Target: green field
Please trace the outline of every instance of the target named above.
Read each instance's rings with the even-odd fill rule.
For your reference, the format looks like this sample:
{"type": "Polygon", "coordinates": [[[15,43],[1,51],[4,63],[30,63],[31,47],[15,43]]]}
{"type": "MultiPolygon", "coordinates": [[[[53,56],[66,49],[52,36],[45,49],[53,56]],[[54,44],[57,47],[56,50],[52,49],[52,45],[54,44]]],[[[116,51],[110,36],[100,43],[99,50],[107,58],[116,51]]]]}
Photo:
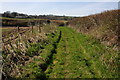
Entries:
{"type": "Polygon", "coordinates": [[[95,39],[90,36],[87,36],[76,32],[70,28],[66,27],[59,27],[57,31],[54,33],[48,34],[48,39],[50,44],[46,45],[39,43],[41,44],[32,44],[32,48],[31,46],[28,50],[29,55],[34,55],[34,52],[35,50],[39,52],[40,45],[41,46],[45,47],[42,49],[42,53],[39,54],[39,56],[35,57],[32,58],[33,62],[26,65],[27,66],[22,67],[24,70],[22,75],[21,78],[26,77],[38,79],[41,78],[116,78],[118,77],[117,72],[117,66],[118,52],[113,50],[110,48],[106,46],[101,44],[98,40],[95,39]]]}

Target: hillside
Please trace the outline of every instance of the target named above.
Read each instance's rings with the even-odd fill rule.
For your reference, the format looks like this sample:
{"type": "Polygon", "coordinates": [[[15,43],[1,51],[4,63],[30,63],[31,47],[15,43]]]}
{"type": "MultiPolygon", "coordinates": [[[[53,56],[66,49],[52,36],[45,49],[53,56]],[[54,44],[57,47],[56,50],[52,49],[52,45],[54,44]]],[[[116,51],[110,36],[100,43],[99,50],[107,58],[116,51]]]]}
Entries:
{"type": "Polygon", "coordinates": [[[120,13],[120,10],[110,10],[112,11],[107,11],[97,14],[84,17],[76,18],[72,20],[69,22],[69,26],[74,29],[78,32],[79,32],[93,36],[101,41],[101,43],[114,47],[115,49],[119,47],[118,44],[118,37],[120,37],[118,34],[119,34],[119,30],[120,26],[118,25],[118,21],[120,18],[119,14],[117,13],[120,13]]]}

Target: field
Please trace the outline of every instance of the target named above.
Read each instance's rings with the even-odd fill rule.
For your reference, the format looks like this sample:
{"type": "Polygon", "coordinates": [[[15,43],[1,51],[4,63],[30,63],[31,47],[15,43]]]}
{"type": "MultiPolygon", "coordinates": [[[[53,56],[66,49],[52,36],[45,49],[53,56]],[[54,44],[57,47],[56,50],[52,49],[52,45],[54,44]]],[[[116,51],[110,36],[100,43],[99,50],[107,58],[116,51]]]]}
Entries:
{"type": "MultiPolygon", "coordinates": [[[[42,25],[32,25],[28,27],[7,27],[1,28],[2,30],[2,39],[3,43],[4,43],[2,47],[3,65],[3,73],[2,75],[3,79],[7,80],[12,79],[18,80],[19,79],[30,79],[34,80],[41,79],[64,78],[66,79],[69,78],[73,79],[74,78],[117,78],[119,77],[118,72],[118,63],[119,65],[118,58],[119,51],[116,46],[116,42],[115,41],[114,46],[112,45],[103,44],[102,40],[91,34],[86,34],[86,31],[83,26],[77,26],[85,24],[84,19],[82,18],[78,18],[78,20],[73,20],[75,22],[69,21],[59,21],[53,20],[51,23],[43,22],[42,25]],[[80,22],[76,26],[76,21],[80,22]],[[80,30],[84,31],[82,32],[78,31],[80,30]],[[79,19],[83,19],[83,20],[79,20],[79,19]]],[[[88,26],[87,23],[86,26],[88,26]]]]}

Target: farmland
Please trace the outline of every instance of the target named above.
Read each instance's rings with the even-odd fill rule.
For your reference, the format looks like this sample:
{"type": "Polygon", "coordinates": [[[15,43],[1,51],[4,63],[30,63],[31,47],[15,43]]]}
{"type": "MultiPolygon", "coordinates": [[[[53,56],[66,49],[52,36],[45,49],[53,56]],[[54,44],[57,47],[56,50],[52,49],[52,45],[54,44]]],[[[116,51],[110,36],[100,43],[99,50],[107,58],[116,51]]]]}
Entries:
{"type": "Polygon", "coordinates": [[[115,14],[111,12],[102,13],[105,15],[106,14],[110,14],[112,17],[108,20],[112,20],[111,24],[107,23],[107,24],[111,25],[109,29],[108,26],[103,29],[103,26],[106,26],[104,22],[100,21],[99,17],[103,16],[104,15],[96,14],[96,24],[91,20],[93,16],[94,15],[81,18],[76,18],[72,20],[64,21],[66,20],[47,20],[49,19],[41,20],[33,20],[25,19],[27,20],[12,19],[12,21],[9,17],[9,19],[7,22],[8,18],[2,18],[5,20],[2,22],[8,25],[12,25],[10,27],[6,26],[5,25],[2,29],[2,40],[4,44],[3,45],[2,53],[3,59],[3,79],[9,80],[10,79],[31,79],[35,80],[40,79],[64,78],[113,78],[117,78],[119,77],[118,72],[118,55],[120,51],[118,49],[117,38],[114,38],[115,40],[111,42],[111,37],[112,36],[113,37],[118,37],[116,28],[118,27],[110,28],[118,24],[115,22],[116,18],[111,15],[115,14]],[[111,36],[107,34],[104,30],[113,32],[111,36]],[[106,35],[110,38],[102,40],[106,35]],[[110,45],[106,44],[104,44],[105,42],[106,41],[110,43],[110,45]],[[103,31],[104,32],[100,34],[100,30],[101,32],[103,31]],[[12,22],[10,23],[9,23],[10,20],[12,22]],[[24,21],[25,25],[23,26],[24,21]],[[101,24],[99,27],[99,23],[101,24]],[[85,28],[88,27],[90,28],[85,28]],[[100,28],[95,28],[98,27],[100,28]]]}

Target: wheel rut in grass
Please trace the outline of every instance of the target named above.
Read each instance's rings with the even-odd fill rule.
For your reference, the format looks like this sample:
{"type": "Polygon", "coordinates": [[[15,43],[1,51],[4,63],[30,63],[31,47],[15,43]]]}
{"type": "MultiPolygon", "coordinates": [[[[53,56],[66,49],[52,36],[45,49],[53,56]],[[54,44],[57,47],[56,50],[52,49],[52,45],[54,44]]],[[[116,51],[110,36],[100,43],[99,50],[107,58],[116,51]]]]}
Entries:
{"type": "Polygon", "coordinates": [[[40,66],[43,72],[45,72],[47,69],[49,65],[53,63],[53,55],[57,53],[56,48],[57,50],[57,46],[61,39],[62,33],[61,31],[60,31],[57,41],[56,41],[51,45],[53,45],[53,49],[51,51],[51,55],[50,55],[48,60],[47,60],[45,64],[43,64],[40,66]]]}
{"type": "Polygon", "coordinates": [[[55,77],[56,78],[66,78],[70,77],[69,78],[73,77],[74,78],[79,77],[77,78],[93,77],[101,76],[102,75],[97,72],[99,72],[97,66],[96,68],[96,63],[92,63],[93,59],[91,57],[91,53],[90,55],[88,50],[89,46],[88,46],[87,42],[84,41],[87,40],[86,36],[82,35],[83,34],[78,34],[69,28],[60,28],[62,32],[62,38],[59,43],[58,48],[56,48],[57,50],[57,54],[55,56],[56,60],[55,58],[53,62],[53,65],[50,65],[50,70],[48,72],[49,78],[55,77]],[[95,69],[97,70],[94,70],[95,69]]]}
{"type": "Polygon", "coordinates": [[[101,44],[97,43],[93,43],[95,44],[92,43],[97,41],[93,39],[90,39],[92,38],[83,34],[79,34],[75,32],[71,29],[70,28],[66,28],[60,27],[60,33],[56,41],[51,45],[54,47],[51,51],[51,55],[49,56],[49,60],[47,60],[46,64],[47,64],[44,70],[43,69],[44,74],[45,72],[46,78],[100,78],[104,76],[107,77],[109,76],[109,73],[104,68],[106,67],[103,65],[101,65],[101,62],[99,58],[100,55],[97,53],[101,53],[100,52],[105,49],[103,49],[101,44]],[[98,46],[101,50],[99,52],[97,49],[98,46]]]}

